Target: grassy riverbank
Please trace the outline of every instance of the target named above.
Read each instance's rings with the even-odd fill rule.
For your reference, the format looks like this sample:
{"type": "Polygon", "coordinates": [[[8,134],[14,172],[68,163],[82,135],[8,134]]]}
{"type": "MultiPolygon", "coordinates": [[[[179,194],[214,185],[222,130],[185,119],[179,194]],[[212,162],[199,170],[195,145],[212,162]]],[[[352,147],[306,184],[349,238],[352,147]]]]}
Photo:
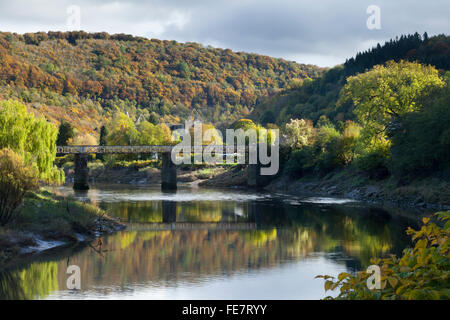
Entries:
{"type": "Polygon", "coordinates": [[[105,233],[110,233],[124,228],[124,226],[108,217],[104,211],[92,205],[80,202],[73,199],[60,196],[43,189],[28,194],[20,211],[15,220],[0,229],[0,267],[24,255],[39,252],[46,249],[62,245],[84,241],[91,240],[105,233]]]}

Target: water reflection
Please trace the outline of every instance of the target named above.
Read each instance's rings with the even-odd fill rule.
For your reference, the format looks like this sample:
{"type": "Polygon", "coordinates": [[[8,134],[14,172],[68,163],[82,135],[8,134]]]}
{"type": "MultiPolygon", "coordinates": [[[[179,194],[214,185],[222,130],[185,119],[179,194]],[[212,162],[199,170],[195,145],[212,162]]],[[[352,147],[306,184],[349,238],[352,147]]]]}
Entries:
{"type": "Polygon", "coordinates": [[[318,274],[336,274],[342,271],[353,271],[368,266],[370,257],[400,252],[409,243],[404,231],[407,225],[415,225],[414,221],[386,211],[357,204],[340,204],[300,202],[294,205],[289,198],[237,192],[223,192],[220,200],[210,200],[218,191],[181,190],[179,198],[195,200],[175,201],[171,194],[139,189],[126,190],[100,189],[81,196],[106,209],[109,214],[129,223],[151,226],[168,224],[171,228],[152,230],[134,229],[103,237],[100,245],[97,241],[87,246],[79,246],[50,254],[24,266],[0,273],[0,299],[66,298],[146,298],[255,299],[259,298],[276,299],[319,298],[323,296],[323,283],[313,277],[318,274]],[[66,290],[66,267],[73,264],[80,266],[82,290],[77,293],[66,290]],[[123,200],[126,193],[135,200],[123,200]],[[237,226],[248,225],[254,228],[233,228],[237,226]],[[237,194],[239,201],[230,200],[237,194]]]}

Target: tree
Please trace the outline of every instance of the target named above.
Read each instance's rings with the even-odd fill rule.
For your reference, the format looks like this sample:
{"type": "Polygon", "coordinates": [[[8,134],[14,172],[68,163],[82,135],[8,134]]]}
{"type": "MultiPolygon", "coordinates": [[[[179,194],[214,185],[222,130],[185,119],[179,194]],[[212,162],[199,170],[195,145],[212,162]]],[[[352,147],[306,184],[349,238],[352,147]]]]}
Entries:
{"type": "Polygon", "coordinates": [[[102,125],[101,129],[100,130],[100,134],[99,145],[103,146],[107,145],[106,137],[108,136],[108,131],[105,125],[102,125]]]}
{"type": "Polygon", "coordinates": [[[169,128],[165,124],[155,125],[147,121],[143,121],[137,125],[137,129],[139,132],[139,141],[138,139],[140,145],[165,145],[170,144],[171,140],[171,133],[169,128]]]}
{"type": "Polygon", "coordinates": [[[356,155],[358,139],[361,131],[361,127],[357,124],[349,120],[345,122],[345,127],[339,140],[338,145],[338,158],[342,164],[346,165],[352,162],[356,155]]]}
{"type": "Polygon", "coordinates": [[[296,149],[300,149],[305,146],[311,145],[313,142],[316,135],[316,131],[311,120],[299,119],[291,119],[289,123],[286,124],[285,130],[287,137],[287,142],[292,148],[296,149]]]}
{"type": "Polygon", "coordinates": [[[377,65],[370,71],[347,78],[347,83],[341,91],[338,106],[348,101],[352,101],[355,106],[354,112],[359,120],[363,125],[363,133],[368,138],[377,137],[382,139],[386,137],[385,132],[389,125],[393,125],[398,118],[403,116],[407,113],[420,110],[421,106],[421,99],[439,88],[444,87],[444,81],[439,77],[438,72],[434,67],[406,61],[395,62],[390,61],[383,65],[377,65]]]}
{"type": "Polygon", "coordinates": [[[4,225],[11,221],[18,208],[22,203],[26,192],[34,188],[38,188],[38,172],[35,167],[26,164],[21,156],[8,148],[0,149],[0,225],[4,225]]]}
{"type": "Polygon", "coordinates": [[[249,129],[256,129],[256,125],[252,120],[248,119],[240,119],[233,126],[235,130],[239,129],[243,129],[245,131],[249,129]]]}
{"type": "Polygon", "coordinates": [[[93,135],[86,133],[84,134],[78,134],[73,140],[72,145],[84,146],[88,146],[97,145],[97,140],[93,135]]]}
{"type": "Polygon", "coordinates": [[[148,122],[153,123],[151,124],[156,125],[160,123],[160,119],[158,115],[154,112],[151,112],[148,118],[148,122]]]}
{"type": "MultiPolygon", "coordinates": [[[[199,126],[201,132],[196,133],[201,135],[201,144],[204,145],[208,145],[214,143],[218,145],[220,145],[223,143],[222,138],[218,130],[211,124],[206,124],[202,123],[200,127],[199,126]],[[207,131],[209,136],[205,135],[207,131]]],[[[191,145],[195,145],[196,141],[195,140],[195,130],[199,127],[194,126],[190,127],[189,131],[191,138],[191,145]]]]}
{"type": "MultiPolygon", "coordinates": [[[[106,138],[108,134],[108,131],[105,125],[102,125],[100,131],[99,145],[104,146],[108,145],[107,144],[106,138]]],[[[105,158],[103,153],[101,153],[96,155],[96,158],[102,161],[104,161],[105,158]]]]}
{"type": "Polygon", "coordinates": [[[73,127],[70,123],[63,120],[62,120],[59,126],[58,134],[56,144],[59,146],[67,146],[70,141],[70,140],[74,138],[74,131],[73,127]]]}
{"type": "Polygon", "coordinates": [[[9,100],[5,101],[0,101],[0,135],[0,147],[5,148],[10,148],[23,158],[25,163],[36,168],[40,179],[50,182],[61,182],[64,178],[64,174],[62,170],[58,169],[53,165],[56,155],[56,149],[57,129],[54,125],[49,123],[43,118],[35,118],[33,114],[27,112],[26,106],[16,101],[9,100]]]}
{"type": "Polygon", "coordinates": [[[391,130],[387,133],[392,141],[390,165],[391,170],[399,175],[410,174],[418,175],[429,174],[432,172],[448,170],[450,173],[450,110],[449,106],[450,96],[450,86],[448,85],[443,89],[438,91],[435,95],[427,98],[421,110],[417,112],[411,113],[401,119],[397,124],[395,130],[391,130]]]}
{"type": "Polygon", "coordinates": [[[260,120],[263,125],[267,125],[269,123],[275,123],[276,119],[276,118],[272,111],[268,110],[266,110],[261,117],[261,119],[260,120]]]}
{"type": "Polygon", "coordinates": [[[107,129],[109,133],[106,139],[108,145],[124,145],[122,146],[130,145],[134,145],[137,143],[139,136],[139,132],[136,130],[135,125],[132,119],[122,112],[118,112],[114,117],[107,125],[107,129]]]}
{"type": "Polygon", "coordinates": [[[191,73],[188,64],[184,61],[180,62],[179,62],[177,67],[179,72],[181,76],[187,79],[190,79],[191,73]]]}
{"type": "Polygon", "coordinates": [[[156,137],[157,144],[164,145],[166,145],[171,144],[172,140],[172,136],[170,128],[166,125],[162,123],[156,126],[157,128],[157,139],[156,137]]]}

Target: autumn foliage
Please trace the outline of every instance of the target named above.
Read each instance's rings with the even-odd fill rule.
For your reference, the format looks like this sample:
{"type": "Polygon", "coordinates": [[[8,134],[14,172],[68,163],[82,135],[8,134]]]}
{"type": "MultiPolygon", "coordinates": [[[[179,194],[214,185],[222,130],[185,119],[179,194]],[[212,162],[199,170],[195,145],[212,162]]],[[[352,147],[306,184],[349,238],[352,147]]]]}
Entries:
{"type": "Polygon", "coordinates": [[[203,46],[196,43],[182,43],[122,35],[111,35],[103,33],[67,32],[42,32],[22,35],[0,32],[0,85],[8,88],[4,94],[0,93],[0,98],[15,98],[7,95],[18,95],[19,100],[29,103],[38,102],[49,106],[38,112],[47,116],[60,111],[52,108],[55,99],[61,100],[68,96],[78,100],[87,99],[86,103],[77,100],[76,110],[70,110],[74,104],[70,100],[60,104],[65,110],[64,116],[68,114],[76,121],[75,126],[91,132],[96,128],[95,122],[109,116],[107,112],[119,107],[123,112],[127,108],[135,109],[147,116],[153,112],[169,121],[179,121],[188,117],[194,108],[212,123],[234,121],[250,113],[260,97],[271,94],[288,86],[292,79],[301,79],[315,77],[322,72],[320,68],[265,56],[203,46]],[[80,116],[77,111],[84,112],[82,105],[87,103],[92,104],[91,127],[78,120],[80,116]],[[33,91],[26,93],[18,92],[18,87],[33,91]],[[35,99],[39,94],[42,99],[35,99]]]}
{"type": "Polygon", "coordinates": [[[6,149],[0,149],[0,225],[4,225],[12,220],[17,212],[18,207],[22,204],[26,192],[38,186],[38,173],[36,169],[25,163],[21,156],[10,149],[4,148],[6,149]]]}
{"type": "Polygon", "coordinates": [[[371,274],[364,271],[359,272],[355,275],[340,273],[337,279],[330,276],[318,276],[325,279],[325,290],[339,289],[340,292],[336,299],[387,299],[391,300],[398,299],[404,300],[421,299],[450,299],[450,282],[449,278],[450,262],[449,255],[450,211],[437,213],[433,216],[439,220],[439,225],[433,222],[428,218],[423,218],[423,225],[419,231],[408,228],[407,233],[412,236],[415,246],[404,250],[401,257],[392,256],[382,259],[376,258],[372,259],[372,263],[380,266],[381,274],[381,289],[368,289],[367,281],[371,274]]]}

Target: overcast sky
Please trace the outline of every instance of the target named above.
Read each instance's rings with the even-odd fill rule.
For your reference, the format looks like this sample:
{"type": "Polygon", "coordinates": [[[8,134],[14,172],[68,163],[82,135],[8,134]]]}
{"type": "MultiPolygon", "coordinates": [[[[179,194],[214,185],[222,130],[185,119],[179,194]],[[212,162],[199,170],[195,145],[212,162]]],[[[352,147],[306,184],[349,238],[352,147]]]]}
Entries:
{"type": "Polygon", "coordinates": [[[80,8],[80,29],[91,32],[128,33],[139,36],[184,42],[196,42],[217,47],[269,55],[299,62],[316,64],[320,66],[332,66],[343,62],[357,52],[401,34],[427,31],[429,35],[444,33],[448,34],[450,29],[450,1],[446,0],[415,1],[411,0],[258,0],[151,0],[147,1],[129,0],[0,0],[0,31],[8,31],[21,33],[53,30],[66,31],[77,25],[76,11],[67,10],[74,5],[80,8]],[[377,5],[380,9],[381,29],[369,29],[366,24],[370,15],[366,12],[369,5],[377,5]]]}

